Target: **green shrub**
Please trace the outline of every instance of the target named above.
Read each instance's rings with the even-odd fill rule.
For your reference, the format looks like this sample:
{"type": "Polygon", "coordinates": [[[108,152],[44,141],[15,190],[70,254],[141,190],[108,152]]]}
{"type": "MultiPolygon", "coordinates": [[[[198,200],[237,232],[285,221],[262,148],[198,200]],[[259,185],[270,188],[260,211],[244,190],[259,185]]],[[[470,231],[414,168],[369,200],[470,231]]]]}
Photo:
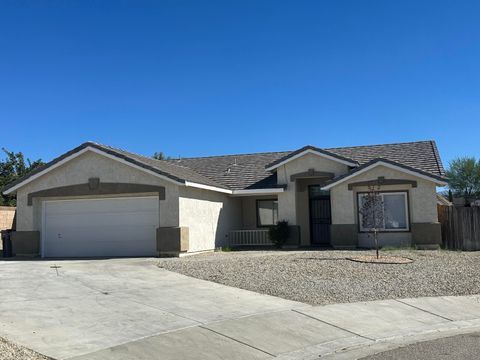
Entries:
{"type": "Polygon", "coordinates": [[[269,230],[269,237],[276,247],[280,248],[283,244],[284,245],[287,240],[289,236],[289,229],[288,222],[284,220],[283,221],[279,221],[276,225],[270,227],[269,230]]]}

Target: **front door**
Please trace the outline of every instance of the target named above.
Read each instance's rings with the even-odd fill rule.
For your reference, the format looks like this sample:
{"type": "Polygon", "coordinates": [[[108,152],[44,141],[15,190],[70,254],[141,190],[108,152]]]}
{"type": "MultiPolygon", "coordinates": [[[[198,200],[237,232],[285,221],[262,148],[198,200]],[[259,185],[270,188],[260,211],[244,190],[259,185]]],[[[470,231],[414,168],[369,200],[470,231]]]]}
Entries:
{"type": "Polygon", "coordinates": [[[310,225],[310,236],[312,245],[321,246],[330,246],[330,241],[331,210],[330,196],[328,191],[323,191],[319,185],[311,185],[309,188],[309,203],[310,225]]]}

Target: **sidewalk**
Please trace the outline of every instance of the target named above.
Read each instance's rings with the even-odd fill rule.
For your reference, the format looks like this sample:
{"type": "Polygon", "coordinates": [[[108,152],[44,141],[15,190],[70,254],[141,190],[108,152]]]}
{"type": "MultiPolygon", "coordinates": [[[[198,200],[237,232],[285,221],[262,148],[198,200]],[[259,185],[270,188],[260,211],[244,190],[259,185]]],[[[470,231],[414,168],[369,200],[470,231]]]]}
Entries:
{"type": "Polygon", "coordinates": [[[420,341],[435,339],[480,330],[480,296],[463,296],[391,300],[320,306],[302,306],[291,309],[248,316],[205,324],[167,333],[161,334],[96,352],[74,359],[151,359],[152,357],[164,359],[264,359],[275,358],[283,360],[306,359],[355,359],[420,341]]]}

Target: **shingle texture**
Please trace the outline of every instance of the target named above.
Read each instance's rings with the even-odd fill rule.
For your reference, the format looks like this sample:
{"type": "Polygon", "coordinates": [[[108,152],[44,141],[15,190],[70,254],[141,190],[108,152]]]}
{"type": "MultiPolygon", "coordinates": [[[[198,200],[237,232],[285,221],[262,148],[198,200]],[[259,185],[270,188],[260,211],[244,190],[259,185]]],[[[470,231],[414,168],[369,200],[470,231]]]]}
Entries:
{"type": "Polygon", "coordinates": [[[329,151],[355,160],[362,164],[366,163],[376,158],[381,158],[390,160],[435,175],[444,176],[445,172],[442,165],[435,142],[433,141],[423,141],[419,142],[402,143],[364,146],[325,149],[329,151]]]}
{"type": "Polygon", "coordinates": [[[190,168],[233,190],[242,189],[251,189],[273,187],[276,183],[276,174],[266,171],[265,166],[269,163],[283,157],[287,156],[290,152],[272,152],[268,153],[263,153],[206,157],[171,160],[172,163],[190,168]]]}
{"type": "MultiPolygon", "coordinates": [[[[157,160],[112,147],[91,142],[87,142],[55,159],[27,176],[8,185],[4,191],[22,182],[30,177],[88,146],[93,147],[128,162],[154,172],[181,183],[192,182],[231,190],[271,188],[277,186],[276,174],[265,170],[271,164],[279,163],[300,151],[290,151],[204,157],[169,160],[157,160]]],[[[434,141],[422,141],[416,142],[378,145],[319,149],[324,153],[334,155],[340,159],[352,160],[361,166],[375,159],[382,158],[435,177],[444,177],[445,173],[434,141]]],[[[302,149],[314,148],[309,146],[302,149]]]]}
{"type": "Polygon", "coordinates": [[[129,152],[128,151],[94,143],[94,145],[104,150],[108,150],[112,152],[112,155],[119,155],[127,161],[133,161],[138,165],[164,175],[177,181],[182,182],[186,181],[223,188],[227,188],[213,179],[202,174],[203,173],[198,172],[193,169],[171,161],[162,160],[158,160],[140,155],[129,152]]]}
{"type": "Polygon", "coordinates": [[[43,171],[70,156],[82,150],[87,147],[95,148],[132,164],[166,177],[172,180],[182,183],[186,181],[198,183],[205,185],[213,186],[222,188],[226,187],[203,175],[189,168],[163,160],[158,160],[139,155],[120,149],[92,142],[86,142],[79,146],[56,158],[25,176],[7,185],[1,191],[5,191],[21,183],[31,177],[43,171]]]}
{"type": "Polygon", "coordinates": [[[330,185],[338,182],[341,180],[357,173],[364,169],[376,164],[380,163],[381,166],[383,162],[384,163],[396,166],[409,171],[413,171],[421,175],[425,175],[443,182],[445,179],[443,176],[437,175],[430,172],[423,171],[401,163],[397,162],[384,158],[375,158],[359,166],[354,168],[348,173],[340,175],[328,181],[325,185],[330,185]]]}
{"type": "MultiPolygon", "coordinates": [[[[283,161],[297,151],[278,152],[238,155],[233,155],[170,160],[175,164],[188,167],[221,184],[232,189],[245,189],[264,188],[276,183],[276,178],[264,168],[283,161]]],[[[445,173],[434,141],[422,141],[416,142],[336,148],[328,148],[323,150],[337,155],[342,159],[352,160],[362,165],[378,158],[386,159],[435,176],[443,177],[445,173]]]]}

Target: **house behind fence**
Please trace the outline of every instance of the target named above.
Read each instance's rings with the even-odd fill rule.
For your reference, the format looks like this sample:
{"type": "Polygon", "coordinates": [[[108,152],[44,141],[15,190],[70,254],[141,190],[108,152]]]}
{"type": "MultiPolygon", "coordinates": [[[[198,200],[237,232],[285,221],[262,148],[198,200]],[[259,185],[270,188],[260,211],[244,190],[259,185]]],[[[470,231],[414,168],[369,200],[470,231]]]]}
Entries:
{"type": "Polygon", "coordinates": [[[442,239],[443,245],[446,249],[455,250],[480,250],[480,207],[465,207],[447,206],[439,205],[438,208],[439,222],[441,223],[442,233],[442,239]]]}

